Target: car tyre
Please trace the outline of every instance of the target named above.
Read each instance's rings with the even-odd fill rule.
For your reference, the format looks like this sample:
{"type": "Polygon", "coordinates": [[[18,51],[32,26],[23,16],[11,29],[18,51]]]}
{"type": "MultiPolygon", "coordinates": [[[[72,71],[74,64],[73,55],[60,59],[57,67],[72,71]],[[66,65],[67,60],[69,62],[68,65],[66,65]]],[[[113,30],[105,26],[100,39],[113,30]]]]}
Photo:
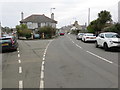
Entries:
{"type": "Polygon", "coordinates": [[[95,45],[95,47],[98,48],[99,46],[96,40],[95,45]]]}
{"type": "Polygon", "coordinates": [[[104,43],[104,50],[107,51],[109,50],[107,43],[104,43]]]}
{"type": "Polygon", "coordinates": [[[86,42],[85,38],[83,41],[86,42]]]}

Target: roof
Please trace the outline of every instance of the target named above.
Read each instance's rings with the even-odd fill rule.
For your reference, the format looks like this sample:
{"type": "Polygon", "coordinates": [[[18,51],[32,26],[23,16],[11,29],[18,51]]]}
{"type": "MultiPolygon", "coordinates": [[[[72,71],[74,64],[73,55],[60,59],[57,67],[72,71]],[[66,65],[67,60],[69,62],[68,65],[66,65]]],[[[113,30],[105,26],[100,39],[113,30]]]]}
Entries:
{"type": "Polygon", "coordinates": [[[103,32],[100,34],[116,34],[118,33],[112,32],[103,32]]]}
{"type": "Polygon", "coordinates": [[[20,21],[20,23],[32,22],[37,23],[44,23],[47,22],[56,23],[58,22],[48,17],[43,14],[44,15],[38,15],[34,14],[36,15],[32,15],[20,21]]]}

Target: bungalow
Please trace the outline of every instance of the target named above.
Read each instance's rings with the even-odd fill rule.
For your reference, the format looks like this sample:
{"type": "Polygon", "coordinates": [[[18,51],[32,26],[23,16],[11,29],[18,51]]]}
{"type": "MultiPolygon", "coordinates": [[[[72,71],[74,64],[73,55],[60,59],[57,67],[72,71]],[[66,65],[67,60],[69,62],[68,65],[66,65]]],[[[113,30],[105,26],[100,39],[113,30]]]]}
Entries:
{"type": "Polygon", "coordinates": [[[34,14],[26,18],[21,20],[20,22],[21,24],[25,24],[29,27],[27,28],[34,31],[33,32],[37,30],[38,30],[38,28],[46,26],[50,26],[54,28],[56,28],[57,21],[55,21],[55,20],[48,17],[43,14],[44,15],[38,15],[34,14]]]}

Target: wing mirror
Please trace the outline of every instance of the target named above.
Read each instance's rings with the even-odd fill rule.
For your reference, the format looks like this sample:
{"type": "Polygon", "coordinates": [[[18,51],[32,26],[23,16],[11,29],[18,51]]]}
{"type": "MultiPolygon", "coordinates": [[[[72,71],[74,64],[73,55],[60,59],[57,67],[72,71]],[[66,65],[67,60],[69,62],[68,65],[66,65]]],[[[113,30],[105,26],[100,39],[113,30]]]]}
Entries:
{"type": "Polygon", "coordinates": [[[104,36],[101,36],[101,38],[104,38],[104,36]]]}

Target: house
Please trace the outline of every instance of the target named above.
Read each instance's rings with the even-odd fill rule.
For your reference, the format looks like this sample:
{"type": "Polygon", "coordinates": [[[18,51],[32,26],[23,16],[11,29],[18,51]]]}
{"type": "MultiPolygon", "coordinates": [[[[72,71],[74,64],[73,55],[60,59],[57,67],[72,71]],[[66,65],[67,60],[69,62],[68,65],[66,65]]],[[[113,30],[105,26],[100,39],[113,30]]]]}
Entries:
{"type": "MultiPolygon", "coordinates": [[[[26,18],[21,20],[20,22],[21,24],[25,24],[29,27],[27,28],[34,31],[32,32],[36,31],[41,27],[48,26],[52,26],[50,27],[56,28],[57,21],[55,21],[52,17],[52,19],[44,15],[45,14],[41,15],[34,14],[26,18]]],[[[53,13],[52,15],[54,15],[53,13]]]]}
{"type": "Polygon", "coordinates": [[[76,33],[81,32],[86,32],[86,25],[80,25],[79,26],[78,21],[75,21],[73,25],[72,23],[72,27],[71,30],[75,31],[74,30],[78,32],[76,33]]]}

